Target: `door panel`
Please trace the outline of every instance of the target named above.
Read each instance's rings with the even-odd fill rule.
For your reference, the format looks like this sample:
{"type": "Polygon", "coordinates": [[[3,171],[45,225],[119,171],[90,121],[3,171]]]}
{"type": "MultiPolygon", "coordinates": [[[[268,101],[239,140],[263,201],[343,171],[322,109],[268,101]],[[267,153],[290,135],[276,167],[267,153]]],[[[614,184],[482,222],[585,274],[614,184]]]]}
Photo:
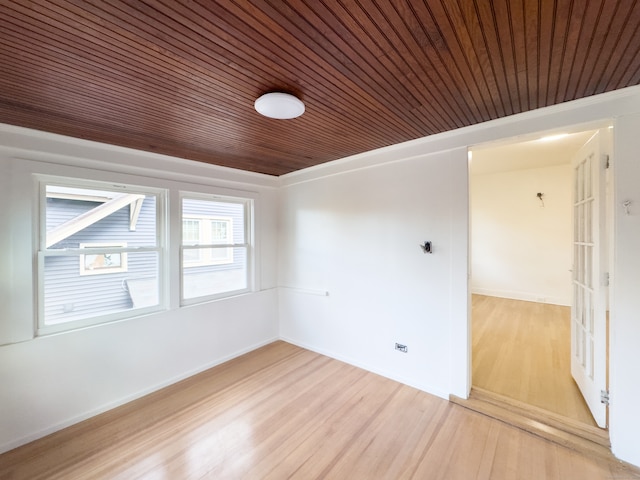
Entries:
{"type": "Polygon", "coordinates": [[[601,391],[606,389],[606,337],[605,234],[605,184],[604,177],[606,158],[603,149],[608,143],[606,139],[607,131],[601,130],[585,144],[572,161],[573,173],[573,219],[574,223],[573,254],[573,298],[571,312],[571,367],[572,375],[578,385],[599,427],[606,427],[606,405],[601,402],[601,391]]]}

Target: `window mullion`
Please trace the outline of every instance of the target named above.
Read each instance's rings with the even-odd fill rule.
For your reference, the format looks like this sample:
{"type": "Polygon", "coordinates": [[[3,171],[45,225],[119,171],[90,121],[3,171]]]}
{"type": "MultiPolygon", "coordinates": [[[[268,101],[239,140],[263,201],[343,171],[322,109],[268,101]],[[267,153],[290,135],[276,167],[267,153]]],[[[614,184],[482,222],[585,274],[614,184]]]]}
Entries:
{"type": "Polygon", "coordinates": [[[96,253],[132,253],[155,252],[161,252],[162,248],[159,246],[154,247],[95,247],[77,248],[55,249],[45,249],[40,251],[46,256],[73,256],[90,254],[91,252],[96,253]]]}
{"type": "Polygon", "coordinates": [[[216,243],[218,244],[207,244],[187,245],[183,245],[180,247],[186,250],[200,249],[223,248],[245,248],[249,246],[249,245],[245,243],[239,244],[222,244],[216,243]]]}

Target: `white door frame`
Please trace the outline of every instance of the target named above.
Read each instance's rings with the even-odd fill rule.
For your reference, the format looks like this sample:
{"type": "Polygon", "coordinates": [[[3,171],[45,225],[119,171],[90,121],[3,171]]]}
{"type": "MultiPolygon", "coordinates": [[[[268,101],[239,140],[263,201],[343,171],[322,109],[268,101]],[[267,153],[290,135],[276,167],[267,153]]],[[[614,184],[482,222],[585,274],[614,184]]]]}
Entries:
{"type": "MultiPolygon", "coordinates": [[[[537,130],[515,137],[507,137],[474,145],[469,145],[466,150],[469,161],[467,173],[467,199],[468,203],[467,226],[467,307],[467,320],[464,340],[466,344],[466,354],[463,359],[455,360],[456,351],[454,347],[452,354],[454,358],[453,366],[462,362],[466,367],[466,372],[464,384],[454,381],[452,385],[452,393],[463,398],[468,398],[472,385],[472,333],[471,280],[472,276],[471,265],[471,216],[470,193],[471,186],[470,179],[471,157],[470,153],[474,147],[493,144],[503,144],[512,140],[514,144],[526,141],[525,137],[538,138],[544,136],[547,132],[537,130]]],[[[567,126],[562,130],[571,133],[576,133],[581,131],[608,128],[614,123],[612,119],[603,119],[587,124],[575,124],[567,126]]],[[[614,237],[613,218],[606,222],[607,236],[610,247],[607,252],[609,257],[609,271],[612,275],[614,237]]],[[[611,211],[610,205],[615,197],[615,193],[613,189],[614,181],[613,174],[607,180],[607,186],[612,190],[607,190],[605,199],[607,203],[606,214],[609,218],[611,211]]],[[[611,323],[608,327],[607,349],[609,358],[612,352],[611,337],[611,323]]],[[[609,376],[610,365],[607,361],[607,376],[609,376]]],[[[610,296],[614,293],[610,285],[608,295],[610,296]]],[[[611,148],[613,156],[614,145],[612,140],[611,148]]]]}

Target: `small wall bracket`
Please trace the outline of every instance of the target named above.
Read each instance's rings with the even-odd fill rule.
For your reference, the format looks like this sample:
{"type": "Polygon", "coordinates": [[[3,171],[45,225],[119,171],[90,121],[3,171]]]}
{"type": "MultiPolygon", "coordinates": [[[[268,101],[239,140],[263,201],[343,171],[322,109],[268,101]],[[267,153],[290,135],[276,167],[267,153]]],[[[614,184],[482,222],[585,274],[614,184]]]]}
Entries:
{"type": "Polygon", "coordinates": [[[428,254],[429,254],[433,253],[432,246],[432,242],[428,241],[426,241],[422,244],[420,244],[421,250],[422,248],[423,253],[428,254]]]}

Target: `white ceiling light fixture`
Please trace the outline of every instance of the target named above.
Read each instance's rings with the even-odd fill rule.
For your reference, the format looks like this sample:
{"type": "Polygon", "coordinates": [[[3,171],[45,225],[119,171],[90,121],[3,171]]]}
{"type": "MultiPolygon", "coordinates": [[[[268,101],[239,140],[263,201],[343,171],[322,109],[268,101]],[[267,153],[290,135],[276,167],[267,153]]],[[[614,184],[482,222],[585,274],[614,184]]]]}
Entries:
{"type": "Polygon", "coordinates": [[[292,119],[301,116],[305,111],[305,106],[303,102],[293,95],[281,92],[272,92],[263,95],[255,101],[254,106],[257,112],[266,117],[277,119],[292,119]]]}

